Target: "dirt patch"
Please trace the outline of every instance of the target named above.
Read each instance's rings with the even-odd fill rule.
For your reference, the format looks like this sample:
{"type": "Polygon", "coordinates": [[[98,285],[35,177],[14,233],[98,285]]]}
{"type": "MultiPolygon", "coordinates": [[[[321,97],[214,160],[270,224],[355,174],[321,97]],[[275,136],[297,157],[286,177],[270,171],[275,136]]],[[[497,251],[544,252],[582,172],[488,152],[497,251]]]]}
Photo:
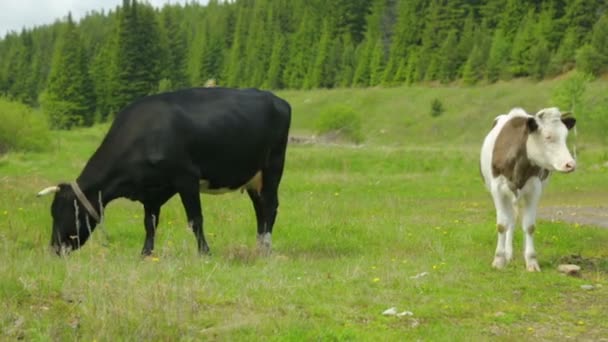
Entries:
{"type": "Polygon", "coordinates": [[[542,219],[554,222],[559,221],[582,225],[589,225],[608,228],[608,207],[604,206],[591,207],[589,206],[549,206],[545,207],[539,208],[538,216],[542,219]]]}
{"type": "Polygon", "coordinates": [[[356,144],[351,142],[338,131],[333,131],[318,136],[314,135],[290,135],[288,142],[291,144],[304,145],[309,144],[324,145],[337,146],[358,147],[362,147],[362,144],[356,144]]]}

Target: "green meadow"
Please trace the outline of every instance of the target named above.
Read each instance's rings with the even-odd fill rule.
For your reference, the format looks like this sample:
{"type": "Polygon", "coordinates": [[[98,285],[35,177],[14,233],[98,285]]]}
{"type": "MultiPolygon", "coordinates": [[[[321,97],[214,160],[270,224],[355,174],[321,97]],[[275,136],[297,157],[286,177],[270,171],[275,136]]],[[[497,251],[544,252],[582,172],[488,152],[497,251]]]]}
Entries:
{"type": "MultiPolygon", "coordinates": [[[[247,196],[238,192],[219,196],[202,195],[205,231],[213,255],[198,257],[194,235],[187,228],[185,213],[177,196],[162,208],[154,255],[144,259],[139,256],[144,241],[143,206],[124,199],[110,203],[105,212],[105,221],[84,248],[64,258],[49,252],[52,196],[36,198],[38,190],[76,177],[107,131],[108,124],[70,131],[52,132],[48,152],[8,153],[0,158],[0,340],[165,341],[237,340],[254,341],[441,341],[602,340],[608,336],[608,229],[567,220],[539,219],[535,241],[542,273],[530,273],[525,270],[521,226],[515,231],[515,260],[501,272],[490,268],[496,243],[494,207],[479,174],[478,160],[481,143],[495,116],[519,105],[531,112],[551,105],[552,91],[559,81],[533,83],[521,80],[471,88],[447,87],[411,87],[277,92],[293,105],[292,135],[314,136],[317,117],[323,109],[335,103],[348,104],[362,116],[364,144],[290,144],[280,194],[280,208],[273,236],[273,254],[267,257],[256,254],[255,214],[247,196]],[[582,267],[579,278],[558,273],[557,265],[574,261],[582,267]],[[430,115],[430,102],[439,98],[446,111],[436,118],[430,115]],[[412,314],[384,317],[383,311],[392,307],[412,314]]],[[[570,175],[553,174],[540,206],[583,207],[608,213],[608,144],[600,120],[577,116],[578,136],[570,142],[577,147],[578,170],[570,175]]],[[[592,104],[607,93],[607,81],[591,82],[586,101],[592,104]]]]}

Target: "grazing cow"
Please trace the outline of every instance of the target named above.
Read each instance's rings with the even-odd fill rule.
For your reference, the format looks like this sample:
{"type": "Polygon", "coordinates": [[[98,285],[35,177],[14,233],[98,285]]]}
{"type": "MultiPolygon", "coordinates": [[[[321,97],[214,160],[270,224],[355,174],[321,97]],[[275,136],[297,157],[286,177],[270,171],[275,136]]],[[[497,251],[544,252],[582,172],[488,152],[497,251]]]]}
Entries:
{"type": "Polygon", "coordinates": [[[144,223],[146,234],[142,255],[150,255],[154,248],[154,238],[161,206],[175,194],[179,194],[187,216],[189,226],[194,232],[200,253],[209,253],[209,248],[203,233],[203,218],[199,192],[216,194],[237,190],[246,190],[253,204],[257,219],[258,245],[266,252],[270,252],[272,231],[278,208],[278,189],[283,171],[291,117],[291,108],[287,102],[269,92],[252,89],[241,90],[222,88],[195,88],[145,97],[131,104],[118,113],[104,140],[90,159],[76,181],[61,184],[44,189],[38,195],[56,193],[51,208],[53,220],[51,244],[58,254],[79,248],[84,244],[100,220],[104,207],[112,200],[122,197],[141,202],[145,208],[144,223]]]}
{"type": "Polygon", "coordinates": [[[524,254],[527,271],[540,271],[533,242],[537,206],[545,183],[551,171],[568,173],[575,170],[576,163],[568,150],[566,143],[568,132],[575,124],[576,120],[555,108],[542,109],[534,116],[527,114],[523,109],[515,108],[506,115],[500,115],[495,119],[493,127],[483,142],[480,159],[481,172],[486,186],[492,195],[496,210],[498,239],[494,260],[492,266],[499,269],[504,268],[511,259],[513,254],[512,243],[514,230],[516,223],[518,207],[522,207],[522,224],[525,235],[525,249],[524,254]]]}

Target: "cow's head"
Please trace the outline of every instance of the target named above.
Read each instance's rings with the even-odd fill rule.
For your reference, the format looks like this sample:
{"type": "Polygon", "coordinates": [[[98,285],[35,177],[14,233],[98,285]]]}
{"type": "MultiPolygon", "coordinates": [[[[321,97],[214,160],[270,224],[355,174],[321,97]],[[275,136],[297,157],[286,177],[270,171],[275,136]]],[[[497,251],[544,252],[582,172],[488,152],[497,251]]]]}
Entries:
{"type": "Polygon", "coordinates": [[[46,195],[54,192],[55,194],[51,207],[51,213],[53,221],[51,240],[51,246],[58,255],[66,254],[73,250],[77,249],[84,245],[97,224],[96,220],[91,217],[79,201],[75,193],[70,184],[63,183],[56,186],[47,188],[39,192],[38,196],[46,195]]]}
{"type": "Polygon", "coordinates": [[[568,131],[574,126],[576,122],[575,118],[568,116],[569,113],[561,113],[558,108],[546,108],[541,110],[533,117],[528,119],[527,125],[529,134],[526,146],[529,159],[535,164],[550,171],[571,172],[575,170],[576,164],[567,147],[566,142],[568,131]]]}

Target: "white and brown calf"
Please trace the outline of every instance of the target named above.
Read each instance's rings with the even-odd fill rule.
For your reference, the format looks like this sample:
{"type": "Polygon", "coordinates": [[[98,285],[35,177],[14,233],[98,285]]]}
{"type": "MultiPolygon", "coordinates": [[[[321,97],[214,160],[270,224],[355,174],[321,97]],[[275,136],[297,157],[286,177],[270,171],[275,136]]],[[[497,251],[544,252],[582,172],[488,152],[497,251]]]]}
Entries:
{"type": "Polygon", "coordinates": [[[501,270],[512,259],[513,253],[512,241],[517,218],[518,208],[521,208],[522,225],[525,235],[525,249],[524,254],[527,271],[540,271],[533,241],[537,206],[545,183],[551,171],[555,171],[567,173],[575,170],[577,164],[568,150],[566,143],[568,132],[575,124],[576,120],[555,108],[544,108],[535,115],[530,115],[521,109],[515,108],[506,115],[500,115],[495,119],[493,127],[483,142],[480,159],[481,172],[486,186],[492,195],[496,210],[498,239],[495,255],[492,266],[501,270]]]}

